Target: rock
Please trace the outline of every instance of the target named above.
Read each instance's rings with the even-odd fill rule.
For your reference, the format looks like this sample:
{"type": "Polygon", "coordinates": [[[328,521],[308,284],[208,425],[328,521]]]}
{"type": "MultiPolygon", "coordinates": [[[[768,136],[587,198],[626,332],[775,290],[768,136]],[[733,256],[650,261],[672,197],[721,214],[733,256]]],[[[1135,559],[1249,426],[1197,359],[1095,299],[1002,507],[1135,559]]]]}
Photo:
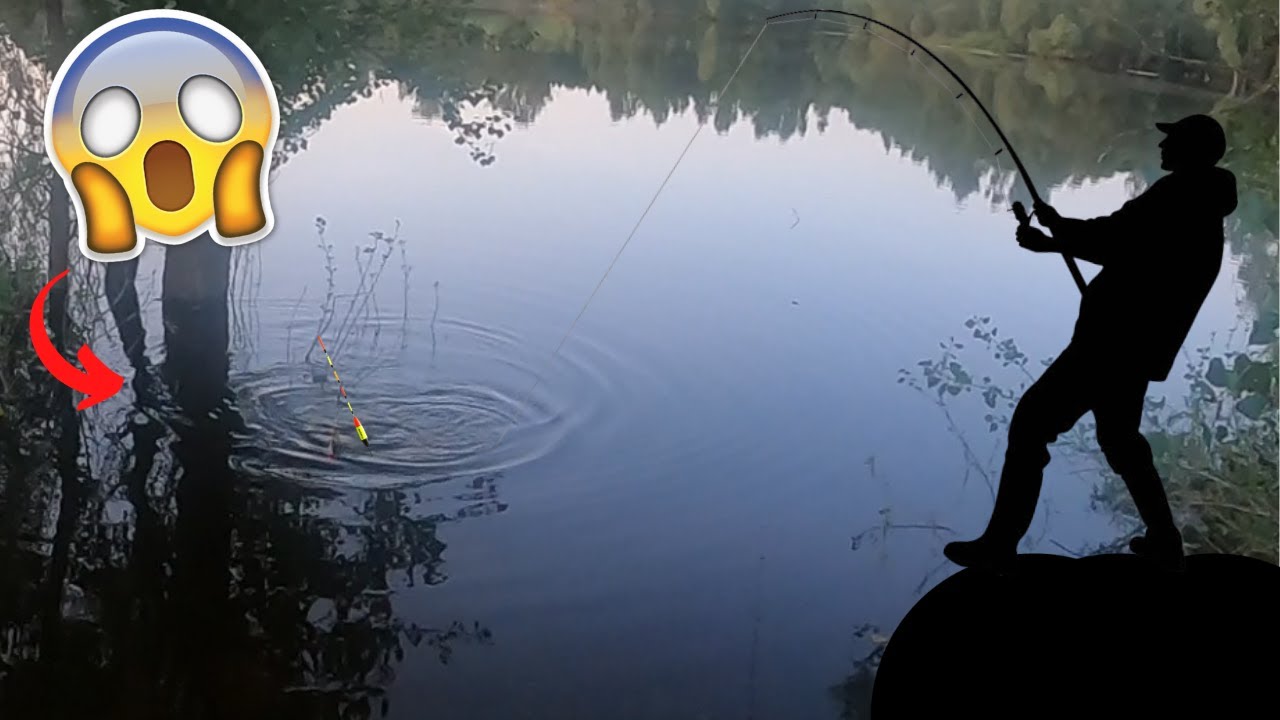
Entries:
{"type": "Polygon", "coordinates": [[[971,569],[962,570],[930,591],[904,618],[885,649],[873,688],[871,720],[941,717],[1214,717],[1280,717],[1280,699],[1275,683],[1280,676],[1280,567],[1260,560],[1230,555],[1188,556],[1185,574],[1163,574],[1135,555],[1101,555],[1077,559],[1046,555],[1020,555],[1016,572],[1003,577],[971,569]]]}

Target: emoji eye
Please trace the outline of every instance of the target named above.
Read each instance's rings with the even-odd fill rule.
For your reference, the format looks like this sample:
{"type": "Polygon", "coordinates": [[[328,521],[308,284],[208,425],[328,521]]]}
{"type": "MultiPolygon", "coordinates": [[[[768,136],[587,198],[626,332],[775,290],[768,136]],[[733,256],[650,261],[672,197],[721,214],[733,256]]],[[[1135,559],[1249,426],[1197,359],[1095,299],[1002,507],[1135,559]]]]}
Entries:
{"type": "Polygon", "coordinates": [[[232,138],[240,130],[242,116],[240,103],[232,90],[219,79],[206,75],[197,75],[184,82],[180,90],[178,100],[180,113],[184,121],[196,135],[209,142],[223,142],[232,138]]]}
{"type": "Polygon", "coordinates": [[[132,93],[123,87],[110,87],[99,92],[86,105],[81,121],[81,134],[86,148],[93,154],[102,158],[110,158],[123,152],[136,136],[140,126],[141,115],[139,103],[132,93]]]}

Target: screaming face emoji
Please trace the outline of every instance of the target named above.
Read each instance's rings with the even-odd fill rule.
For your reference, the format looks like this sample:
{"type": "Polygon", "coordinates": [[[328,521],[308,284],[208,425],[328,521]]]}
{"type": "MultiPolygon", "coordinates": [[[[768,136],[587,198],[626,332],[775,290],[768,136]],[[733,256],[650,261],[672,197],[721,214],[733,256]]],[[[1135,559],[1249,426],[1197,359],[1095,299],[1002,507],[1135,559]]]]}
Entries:
{"type": "Polygon", "coordinates": [[[274,223],[266,187],[270,159],[280,118],[274,89],[260,61],[240,39],[223,27],[197,15],[175,11],[146,11],[126,15],[99,28],[72,51],[54,79],[45,116],[46,147],[76,207],[81,251],[98,262],[128,260],[141,254],[145,236],[167,244],[181,244],[208,230],[219,245],[241,245],[269,235],[274,223]]]}

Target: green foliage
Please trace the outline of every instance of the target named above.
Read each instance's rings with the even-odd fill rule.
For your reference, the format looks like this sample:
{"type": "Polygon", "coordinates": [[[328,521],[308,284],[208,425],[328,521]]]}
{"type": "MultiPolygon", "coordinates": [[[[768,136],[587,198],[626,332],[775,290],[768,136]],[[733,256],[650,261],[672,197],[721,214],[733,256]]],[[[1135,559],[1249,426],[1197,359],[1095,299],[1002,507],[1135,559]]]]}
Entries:
{"type": "MultiPolygon", "coordinates": [[[[1191,390],[1178,407],[1171,407],[1166,400],[1148,399],[1144,430],[1190,551],[1242,554],[1276,562],[1280,544],[1280,469],[1276,468],[1280,442],[1277,432],[1279,371],[1274,326],[1266,341],[1226,355],[1213,355],[1208,348],[1200,348],[1185,375],[1191,390]]],[[[941,357],[919,362],[917,369],[900,371],[899,381],[934,397],[954,429],[958,424],[953,417],[951,403],[967,394],[981,397],[986,427],[992,433],[1006,428],[1018,398],[1033,378],[1027,358],[1010,338],[1002,338],[987,316],[965,321],[978,345],[1006,370],[1012,370],[1014,379],[995,380],[961,360],[964,344],[953,340],[941,344],[941,357]]],[[[1101,478],[1095,487],[1095,504],[1135,527],[1141,522],[1122,482],[1105,462],[1087,423],[1082,423],[1060,441],[1059,446],[1087,463],[1101,478]]],[[[970,462],[976,461],[965,442],[970,462]]]]}
{"type": "MultiPolygon", "coordinates": [[[[1147,422],[1155,428],[1148,435],[1162,474],[1169,478],[1170,502],[1182,511],[1189,544],[1203,551],[1249,555],[1276,562],[1279,537],[1277,514],[1280,510],[1277,459],[1280,438],[1277,434],[1277,360],[1275,340],[1228,356],[1214,355],[1202,347],[1186,375],[1192,389],[1182,408],[1158,415],[1150,414],[1147,422]]],[[[1132,519],[1137,517],[1127,498],[1104,488],[1100,494],[1132,519]]]]}
{"type": "Polygon", "coordinates": [[[932,42],[999,53],[1009,52],[1079,60],[1103,70],[1134,68],[1155,71],[1209,65],[1225,69],[1240,87],[1275,88],[1277,33],[1277,5],[1260,0],[1197,0],[1191,4],[1174,0],[982,0],[970,3],[947,0],[906,0],[891,3],[868,0],[844,0],[843,9],[869,15],[932,42]]]}
{"type": "MultiPolygon", "coordinates": [[[[282,3],[253,3],[222,1],[115,0],[109,3],[91,3],[67,17],[68,35],[81,38],[94,27],[130,11],[167,7],[196,12],[227,26],[255,50],[273,80],[280,101],[281,127],[273,169],[307,146],[307,138],[340,107],[371,97],[374,91],[397,80],[439,110],[438,114],[477,163],[492,164],[493,154],[486,139],[509,123],[507,118],[492,119],[491,114],[466,119],[467,103],[494,86],[485,77],[469,77],[463,55],[474,48],[494,52],[530,44],[535,38],[526,24],[506,15],[468,13],[468,0],[306,0],[282,3]]],[[[0,10],[0,24],[6,21],[4,10],[0,10]]]]}
{"type": "Polygon", "coordinates": [[[1044,4],[1038,0],[1003,0],[1000,18],[1000,26],[1007,36],[1014,38],[1024,37],[1036,24],[1043,11],[1044,4]]]}
{"type": "Polygon", "coordinates": [[[1206,28],[1215,35],[1217,52],[1221,60],[1236,73],[1236,81],[1233,85],[1233,91],[1241,90],[1241,78],[1244,85],[1257,84],[1274,89],[1277,79],[1276,48],[1280,32],[1277,21],[1277,7],[1275,3],[1266,3],[1253,0],[1193,0],[1194,11],[1202,20],[1206,28]]]}
{"type": "Polygon", "coordinates": [[[1079,27],[1064,14],[1058,14],[1048,28],[1032,30],[1028,37],[1028,49],[1031,54],[1049,57],[1076,58],[1083,48],[1083,35],[1079,27]]]}
{"type": "Polygon", "coordinates": [[[920,361],[914,370],[899,370],[898,383],[905,384],[918,390],[936,394],[937,403],[944,407],[948,398],[971,394],[981,398],[984,409],[983,421],[991,432],[1008,423],[1021,391],[1030,383],[1031,375],[1027,367],[1029,359],[1011,338],[1000,338],[998,328],[993,325],[990,317],[972,317],[964,323],[976,342],[974,347],[982,347],[993,361],[1003,369],[1012,371],[1024,380],[1020,386],[1008,388],[989,374],[976,375],[961,362],[966,345],[953,337],[938,346],[943,351],[938,359],[920,361]]]}

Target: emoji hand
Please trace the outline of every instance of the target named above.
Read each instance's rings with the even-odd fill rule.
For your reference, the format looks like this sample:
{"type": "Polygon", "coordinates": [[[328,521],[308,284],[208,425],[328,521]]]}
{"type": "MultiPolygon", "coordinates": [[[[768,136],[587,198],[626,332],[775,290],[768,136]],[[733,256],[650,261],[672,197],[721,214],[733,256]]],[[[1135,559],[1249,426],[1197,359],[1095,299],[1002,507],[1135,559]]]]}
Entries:
{"type": "Polygon", "coordinates": [[[1052,252],[1058,250],[1058,243],[1051,237],[1047,235],[1040,229],[1028,226],[1020,226],[1017,231],[1016,237],[1020,246],[1034,252],[1052,252]]]}

